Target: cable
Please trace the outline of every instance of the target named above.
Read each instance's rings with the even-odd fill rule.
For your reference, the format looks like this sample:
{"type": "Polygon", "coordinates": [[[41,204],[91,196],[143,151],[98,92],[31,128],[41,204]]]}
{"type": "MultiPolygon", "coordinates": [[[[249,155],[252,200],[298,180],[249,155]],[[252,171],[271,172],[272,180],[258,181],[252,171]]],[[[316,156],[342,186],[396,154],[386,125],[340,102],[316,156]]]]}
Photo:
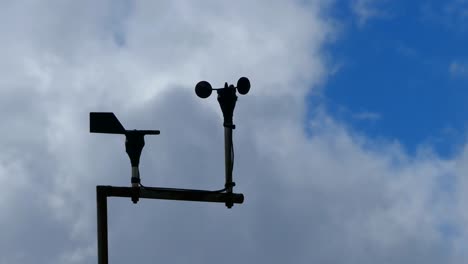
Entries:
{"type": "MultiPolygon", "coordinates": [[[[147,187],[140,183],[142,182],[140,180],[139,186],[144,189],[156,191],[179,191],[198,192],[205,192],[220,193],[225,192],[228,188],[226,187],[222,189],[218,190],[211,191],[205,190],[199,190],[187,189],[175,188],[151,187],[147,187]]],[[[235,156],[234,147],[232,136],[231,137],[230,147],[231,151],[231,175],[232,175],[234,167],[235,156]]],[[[233,185],[234,187],[234,182],[233,185]]]]}
{"type": "Polygon", "coordinates": [[[232,136],[231,139],[231,145],[230,143],[231,147],[231,173],[233,173],[234,165],[234,146],[232,136]]]}
{"type": "Polygon", "coordinates": [[[211,191],[207,190],[188,189],[177,188],[173,188],[155,187],[147,187],[143,185],[141,183],[139,184],[141,188],[152,191],[172,191],[191,192],[204,192],[221,193],[227,190],[225,188],[218,190],[211,191]]]}

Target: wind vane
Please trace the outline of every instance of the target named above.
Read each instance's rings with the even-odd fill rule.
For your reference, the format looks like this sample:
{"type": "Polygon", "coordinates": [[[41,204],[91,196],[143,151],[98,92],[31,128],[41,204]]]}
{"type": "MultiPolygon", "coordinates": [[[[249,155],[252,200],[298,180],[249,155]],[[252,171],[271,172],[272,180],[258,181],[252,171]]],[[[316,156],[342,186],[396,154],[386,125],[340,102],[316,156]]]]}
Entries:
{"type": "MultiPolygon", "coordinates": [[[[97,112],[90,112],[90,133],[124,134],[126,136],[125,147],[131,163],[132,169],[131,183],[134,188],[140,187],[140,181],[139,164],[142,151],[145,144],[144,139],[144,135],[160,135],[160,130],[126,130],[113,113],[97,112]]],[[[135,204],[139,201],[138,193],[134,191],[132,196],[132,200],[135,204]]]]}

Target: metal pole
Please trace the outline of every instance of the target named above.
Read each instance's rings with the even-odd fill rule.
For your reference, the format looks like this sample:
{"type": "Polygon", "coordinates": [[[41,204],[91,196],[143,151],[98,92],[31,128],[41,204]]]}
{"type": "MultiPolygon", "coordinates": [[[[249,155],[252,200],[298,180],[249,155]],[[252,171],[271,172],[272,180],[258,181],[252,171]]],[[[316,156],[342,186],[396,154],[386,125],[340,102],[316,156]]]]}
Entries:
{"type": "Polygon", "coordinates": [[[224,129],[225,141],[225,168],[226,188],[228,193],[232,193],[233,189],[232,182],[232,128],[230,127],[225,127],[224,129]]]}
{"type": "MultiPolygon", "coordinates": [[[[233,168],[232,167],[232,146],[232,132],[233,128],[231,127],[226,127],[225,125],[224,129],[225,141],[225,184],[226,192],[230,195],[233,191],[233,186],[234,186],[232,178],[232,172],[233,168]]],[[[232,201],[228,201],[225,203],[228,208],[230,208],[234,205],[232,201]]]]}
{"type": "Polygon", "coordinates": [[[108,264],[108,240],[107,219],[107,193],[106,190],[108,189],[103,186],[96,186],[97,208],[97,229],[98,251],[98,264],[108,264]]]}
{"type": "Polygon", "coordinates": [[[240,204],[245,200],[243,194],[232,193],[232,187],[231,189],[231,193],[225,193],[201,190],[169,188],[153,187],[126,187],[104,186],[96,186],[97,208],[97,226],[98,264],[108,264],[108,243],[107,208],[107,197],[134,197],[135,190],[139,192],[139,198],[171,200],[196,201],[203,202],[213,202],[224,203],[229,207],[235,203],[240,204]]]}
{"type": "MultiPolygon", "coordinates": [[[[138,188],[140,198],[154,199],[187,201],[210,202],[224,203],[229,202],[240,204],[245,200],[243,194],[214,192],[210,191],[187,189],[164,188],[158,187],[145,187],[143,188],[138,188]]],[[[100,187],[107,197],[132,197],[134,191],[134,187],[101,186],[100,187]]]]}

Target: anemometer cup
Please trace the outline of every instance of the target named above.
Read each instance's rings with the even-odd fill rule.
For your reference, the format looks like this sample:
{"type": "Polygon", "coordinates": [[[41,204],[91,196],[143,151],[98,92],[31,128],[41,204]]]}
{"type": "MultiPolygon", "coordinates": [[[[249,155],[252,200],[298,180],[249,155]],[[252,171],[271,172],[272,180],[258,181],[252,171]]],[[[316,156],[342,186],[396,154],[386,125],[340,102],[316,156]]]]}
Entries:
{"type": "Polygon", "coordinates": [[[241,77],[238,81],[237,84],[237,89],[240,94],[244,95],[248,93],[250,89],[250,83],[249,79],[245,77],[241,77]]]}
{"type": "Polygon", "coordinates": [[[220,90],[234,88],[234,95],[236,90],[241,94],[244,95],[248,93],[250,89],[250,83],[249,79],[245,77],[241,77],[238,81],[237,83],[237,87],[232,86],[234,85],[229,85],[228,87],[227,82],[224,88],[213,88],[209,82],[205,81],[201,81],[196,84],[195,88],[195,92],[199,98],[207,98],[211,95],[213,90],[218,90],[218,95],[220,90]]]}
{"type": "Polygon", "coordinates": [[[212,87],[210,83],[206,81],[201,81],[196,85],[195,90],[195,91],[198,97],[203,98],[207,98],[211,95],[212,91],[212,87]]]}

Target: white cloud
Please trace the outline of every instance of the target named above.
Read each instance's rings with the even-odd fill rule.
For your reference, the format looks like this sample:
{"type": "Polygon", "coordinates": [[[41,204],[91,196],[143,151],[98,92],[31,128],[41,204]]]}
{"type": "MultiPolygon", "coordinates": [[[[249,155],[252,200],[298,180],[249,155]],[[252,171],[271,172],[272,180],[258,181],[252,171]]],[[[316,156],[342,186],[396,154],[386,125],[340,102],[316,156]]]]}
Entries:
{"type": "Polygon", "coordinates": [[[451,0],[431,3],[433,2],[428,2],[421,5],[420,11],[421,19],[425,22],[429,22],[437,24],[445,27],[451,30],[454,30],[461,33],[465,33],[467,29],[466,25],[468,20],[468,1],[464,0],[451,0]]]}
{"type": "Polygon", "coordinates": [[[377,18],[384,18],[389,16],[389,11],[382,8],[382,4],[386,2],[381,0],[353,0],[350,5],[352,11],[357,18],[357,22],[359,26],[364,26],[369,20],[377,18]]]}
{"type": "Polygon", "coordinates": [[[0,99],[2,108],[0,168],[2,227],[0,263],[89,263],[95,261],[95,185],[129,185],[129,165],[120,136],[89,134],[88,115],[89,111],[114,111],[128,128],[161,128],[161,135],[147,138],[141,164],[142,180],[145,185],[216,189],[223,184],[223,144],[220,112],[215,98],[201,100],[194,95],[193,86],[203,78],[218,86],[227,81],[234,83],[242,75],[252,80],[252,92],[239,98],[235,116],[236,190],[245,194],[245,203],[227,211],[223,205],[144,200],[135,206],[127,199],[109,199],[110,263],[146,262],[151,261],[204,263],[222,259],[227,263],[249,262],[294,263],[458,263],[463,259],[467,237],[466,192],[468,185],[465,181],[467,154],[462,153],[451,161],[428,155],[409,156],[395,143],[377,143],[356,135],[321,111],[310,122],[315,135],[308,137],[303,130],[306,93],[326,78],[327,70],[322,54],[326,41],[334,32],[318,1],[306,4],[280,1],[221,3],[214,1],[195,4],[189,1],[135,2],[129,6],[119,1],[88,1],[72,2],[53,1],[42,6],[34,2],[10,2],[0,9],[2,44],[0,67],[5,72],[0,84],[0,99]],[[456,227],[457,237],[446,236],[440,229],[441,225],[456,227]],[[454,182],[455,190],[440,188],[439,182],[454,182]]]}
{"type": "Polygon", "coordinates": [[[360,112],[353,115],[354,118],[358,120],[376,121],[380,120],[381,118],[381,114],[374,112],[366,111],[362,111],[364,112],[360,112]]]}
{"type": "Polygon", "coordinates": [[[450,74],[455,77],[464,77],[468,76],[468,64],[462,62],[456,61],[454,61],[450,63],[449,70],[450,74]]]}

